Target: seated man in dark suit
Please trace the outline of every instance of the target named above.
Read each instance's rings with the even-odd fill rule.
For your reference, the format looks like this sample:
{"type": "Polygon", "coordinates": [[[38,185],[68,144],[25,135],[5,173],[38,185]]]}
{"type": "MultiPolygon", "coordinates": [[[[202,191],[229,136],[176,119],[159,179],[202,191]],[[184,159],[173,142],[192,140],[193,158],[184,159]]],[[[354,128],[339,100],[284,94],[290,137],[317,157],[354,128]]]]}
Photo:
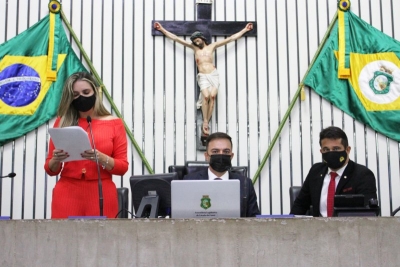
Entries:
{"type": "Polygon", "coordinates": [[[348,140],[344,131],[337,127],[331,126],[321,131],[319,140],[323,162],[314,164],[311,168],[306,178],[299,194],[294,203],[290,213],[297,215],[305,215],[312,204],[312,215],[315,217],[321,216],[326,217],[331,217],[333,213],[333,205],[334,195],[353,194],[363,194],[365,198],[365,206],[371,198],[377,199],[376,188],[376,181],[373,172],[366,167],[350,160],[349,156],[351,148],[348,144],[348,140]]]}
{"type": "Polygon", "coordinates": [[[232,152],[232,144],[231,137],[225,133],[217,132],[208,136],[206,143],[206,152],[204,153],[206,161],[209,162],[209,168],[196,172],[184,176],[183,180],[221,180],[236,179],[240,180],[241,212],[241,217],[254,217],[258,214],[260,214],[257,202],[257,197],[251,180],[248,178],[236,173],[230,172],[231,165],[231,161],[234,155],[232,152]]]}

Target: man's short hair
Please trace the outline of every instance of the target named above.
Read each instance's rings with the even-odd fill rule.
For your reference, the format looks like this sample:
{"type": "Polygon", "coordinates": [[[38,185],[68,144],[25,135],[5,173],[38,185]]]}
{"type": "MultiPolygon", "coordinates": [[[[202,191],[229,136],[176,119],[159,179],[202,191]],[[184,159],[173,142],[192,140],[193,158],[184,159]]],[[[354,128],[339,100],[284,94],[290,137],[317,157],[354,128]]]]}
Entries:
{"type": "Polygon", "coordinates": [[[231,137],[227,134],[222,132],[215,132],[208,136],[206,140],[206,151],[208,148],[208,146],[211,141],[217,139],[225,139],[229,140],[231,144],[231,149],[232,147],[232,141],[231,137]]]}
{"type": "Polygon", "coordinates": [[[337,127],[333,126],[331,126],[324,129],[320,132],[319,143],[321,147],[321,141],[324,139],[341,139],[341,143],[346,149],[348,146],[348,141],[346,133],[341,129],[337,127]]]}
{"type": "Polygon", "coordinates": [[[190,39],[192,42],[193,44],[193,42],[196,38],[200,38],[208,45],[207,39],[204,37],[203,33],[199,31],[195,31],[191,36],[190,39]]]}

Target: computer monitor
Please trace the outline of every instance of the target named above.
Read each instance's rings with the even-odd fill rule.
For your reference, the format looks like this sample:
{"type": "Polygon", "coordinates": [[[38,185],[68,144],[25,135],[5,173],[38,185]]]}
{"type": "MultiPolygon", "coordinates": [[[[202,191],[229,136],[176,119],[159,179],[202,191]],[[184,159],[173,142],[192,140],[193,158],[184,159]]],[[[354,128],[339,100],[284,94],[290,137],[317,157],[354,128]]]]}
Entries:
{"type": "Polygon", "coordinates": [[[334,200],[334,210],[333,217],[354,217],[375,216],[379,216],[380,212],[379,206],[371,200],[369,202],[367,206],[365,200],[364,195],[360,194],[347,194],[343,195],[335,195],[334,200]]]}
{"type": "Polygon", "coordinates": [[[157,174],[139,175],[130,176],[130,182],[132,197],[132,205],[136,213],[136,217],[145,218],[154,218],[170,216],[171,212],[171,180],[178,180],[178,174],[174,172],[174,173],[157,174]]]}

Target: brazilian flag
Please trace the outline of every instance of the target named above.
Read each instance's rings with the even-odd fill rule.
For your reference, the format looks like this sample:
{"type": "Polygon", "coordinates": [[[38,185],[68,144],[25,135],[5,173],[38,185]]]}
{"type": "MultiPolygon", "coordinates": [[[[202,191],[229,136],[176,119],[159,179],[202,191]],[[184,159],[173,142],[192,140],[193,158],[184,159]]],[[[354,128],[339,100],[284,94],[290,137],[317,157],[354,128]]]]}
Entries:
{"type": "Polygon", "coordinates": [[[0,146],[35,129],[55,116],[59,105],[62,89],[65,81],[72,73],[80,71],[87,71],[73,51],[65,33],[59,13],[51,13],[34,25],[15,37],[0,45],[0,146]]]}
{"type": "MultiPolygon", "coordinates": [[[[366,124],[376,131],[396,141],[400,141],[400,42],[388,36],[362,20],[348,9],[348,4],[347,8],[339,7],[337,19],[334,23],[328,37],[317,58],[304,79],[304,84],[315,90],[318,94],[355,119],[366,124]]],[[[340,4],[346,5],[349,1],[342,0],[340,4]]]]}

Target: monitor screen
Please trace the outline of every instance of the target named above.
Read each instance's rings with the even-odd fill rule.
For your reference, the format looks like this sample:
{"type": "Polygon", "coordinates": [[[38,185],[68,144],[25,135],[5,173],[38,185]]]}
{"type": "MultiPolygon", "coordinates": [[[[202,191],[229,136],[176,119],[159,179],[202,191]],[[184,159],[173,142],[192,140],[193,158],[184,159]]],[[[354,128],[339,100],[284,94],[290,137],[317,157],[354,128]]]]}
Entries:
{"type": "Polygon", "coordinates": [[[346,195],[335,195],[334,200],[334,211],[333,216],[342,217],[352,217],[357,216],[355,217],[370,216],[379,216],[380,212],[380,208],[377,206],[369,206],[365,204],[365,200],[364,195],[360,194],[348,194],[346,195]]]}
{"type": "MultiPolygon", "coordinates": [[[[178,180],[178,174],[174,172],[174,173],[157,174],[139,175],[135,175],[130,177],[130,182],[132,197],[132,204],[136,214],[138,210],[143,198],[148,196],[155,192],[159,198],[158,209],[156,211],[157,216],[165,217],[166,216],[170,216],[171,212],[171,180],[178,180]]],[[[146,206],[146,207],[140,217],[149,217],[151,208],[157,208],[157,207],[146,206]]]]}
{"type": "Polygon", "coordinates": [[[360,194],[347,194],[343,195],[335,195],[334,198],[334,207],[346,208],[353,207],[363,207],[365,206],[364,195],[360,194]]]}

